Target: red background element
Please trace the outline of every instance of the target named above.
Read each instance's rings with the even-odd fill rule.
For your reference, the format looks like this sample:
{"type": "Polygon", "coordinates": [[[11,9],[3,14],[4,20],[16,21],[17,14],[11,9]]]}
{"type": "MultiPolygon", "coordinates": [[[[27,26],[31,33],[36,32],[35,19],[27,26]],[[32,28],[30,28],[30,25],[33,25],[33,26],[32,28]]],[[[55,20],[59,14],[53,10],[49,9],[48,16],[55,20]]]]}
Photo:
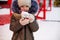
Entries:
{"type": "MultiPolygon", "coordinates": [[[[51,5],[52,3],[51,4],[52,0],[48,0],[51,2],[49,4],[50,10],[47,10],[46,7],[46,0],[43,0],[43,5],[40,7],[36,16],[37,19],[41,19],[45,20],[46,18],[46,13],[47,11],[51,11],[52,7],[51,5]],[[42,10],[43,12],[43,17],[37,16],[39,15],[42,10]]],[[[38,4],[40,3],[40,0],[37,0],[38,4]]]]}
{"type": "MultiPolygon", "coordinates": [[[[0,15],[0,25],[2,25],[10,23],[11,15],[11,10],[9,15],[0,15]]],[[[11,6],[11,4],[12,0],[8,0],[7,4],[5,5],[1,5],[3,9],[4,8],[10,8],[11,6]]]]}

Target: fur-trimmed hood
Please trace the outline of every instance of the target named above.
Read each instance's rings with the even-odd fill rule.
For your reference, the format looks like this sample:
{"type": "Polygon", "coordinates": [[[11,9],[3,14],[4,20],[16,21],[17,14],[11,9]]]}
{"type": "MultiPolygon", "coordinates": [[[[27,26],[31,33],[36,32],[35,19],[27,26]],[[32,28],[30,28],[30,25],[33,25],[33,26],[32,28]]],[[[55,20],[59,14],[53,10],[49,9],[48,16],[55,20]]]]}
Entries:
{"type": "MultiPolygon", "coordinates": [[[[31,6],[29,10],[29,13],[34,14],[36,13],[38,9],[38,5],[36,1],[35,0],[31,0],[31,6]]],[[[12,11],[16,13],[20,13],[20,9],[18,5],[18,1],[16,0],[14,0],[12,4],[12,8],[11,6],[12,11]]]]}

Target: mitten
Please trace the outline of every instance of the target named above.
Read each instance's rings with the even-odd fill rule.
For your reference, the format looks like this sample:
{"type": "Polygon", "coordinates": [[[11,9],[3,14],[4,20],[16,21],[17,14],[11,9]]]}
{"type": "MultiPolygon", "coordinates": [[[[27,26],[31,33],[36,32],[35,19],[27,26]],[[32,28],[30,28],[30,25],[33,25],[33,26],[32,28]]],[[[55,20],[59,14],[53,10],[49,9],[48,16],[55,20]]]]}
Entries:
{"type": "Polygon", "coordinates": [[[35,19],[35,16],[32,14],[30,14],[29,17],[30,21],[28,22],[32,23],[35,19]]]}
{"type": "Polygon", "coordinates": [[[22,26],[29,24],[29,20],[28,19],[24,19],[22,17],[19,21],[21,25],[24,25],[22,26]]]}

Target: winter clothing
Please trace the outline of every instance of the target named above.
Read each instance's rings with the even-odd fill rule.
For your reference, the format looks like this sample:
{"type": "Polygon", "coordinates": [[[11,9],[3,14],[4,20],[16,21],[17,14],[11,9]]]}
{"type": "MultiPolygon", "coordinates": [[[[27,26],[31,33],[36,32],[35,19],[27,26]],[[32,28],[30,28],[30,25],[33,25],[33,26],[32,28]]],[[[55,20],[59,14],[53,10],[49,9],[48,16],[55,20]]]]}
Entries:
{"type": "Polygon", "coordinates": [[[13,35],[12,40],[34,40],[33,33],[34,32],[38,30],[38,28],[39,28],[37,23],[35,19],[34,22],[28,24],[24,26],[19,23],[19,21],[21,18],[21,14],[13,13],[11,19],[10,26],[10,30],[13,31],[13,35]]]}
{"type": "Polygon", "coordinates": [[[28,5],[26,6],[31,7],[31,0],[18,0],[18,3],[19,7],[23,6],[24,5],[28,5]]]}
{"type": "Polygon", "coordinates": [[[29,17],[33,19],[29,21],[30,23],[34,22],[35,18],[34,15],[30,14],[29,17]]]}
{"type": "MultiPolygon", "coordinates": [[[[29,10],[29,13],[34,14],[36,13],[38,9],[38,5],[36,1],[35,0],[31,0],[31,6],[29,10]]],[[[14,13],[20,13],[19,9],[20,11],[20,9],[18,5],[18,1],[16,0],[14,0],[12,4],[12,7],[11,8],[14,13]]],[[[30,0],[28,0],[28,1],[29,1],[30,0]]]]}
{"type": "Polygon", "coordinates": [[[30,20],[30,23],[32,23],[35,19],[34,15],[27,12],[22,11],[21,15],[23,19],[25,18],[29,18],[27,19],[32,18],[32,20],[30,20]]]}

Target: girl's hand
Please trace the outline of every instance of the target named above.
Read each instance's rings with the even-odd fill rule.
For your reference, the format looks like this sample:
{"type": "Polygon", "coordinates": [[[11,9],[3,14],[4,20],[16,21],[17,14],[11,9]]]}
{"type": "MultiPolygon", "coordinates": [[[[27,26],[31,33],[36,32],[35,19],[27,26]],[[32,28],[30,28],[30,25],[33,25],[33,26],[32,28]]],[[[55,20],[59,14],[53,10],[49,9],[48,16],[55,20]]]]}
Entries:
{"type": "Polygon", "coordinates": [[[29,19],[27,19],[21,18],[19,21],[21,25],[25,25],[29,24],[29,19]]]}
{"type": "Polygon", "coordinates": [[[29,18],[29,22],[32,23],[35,19],[34,15],[30,14],[29,18]]]}

